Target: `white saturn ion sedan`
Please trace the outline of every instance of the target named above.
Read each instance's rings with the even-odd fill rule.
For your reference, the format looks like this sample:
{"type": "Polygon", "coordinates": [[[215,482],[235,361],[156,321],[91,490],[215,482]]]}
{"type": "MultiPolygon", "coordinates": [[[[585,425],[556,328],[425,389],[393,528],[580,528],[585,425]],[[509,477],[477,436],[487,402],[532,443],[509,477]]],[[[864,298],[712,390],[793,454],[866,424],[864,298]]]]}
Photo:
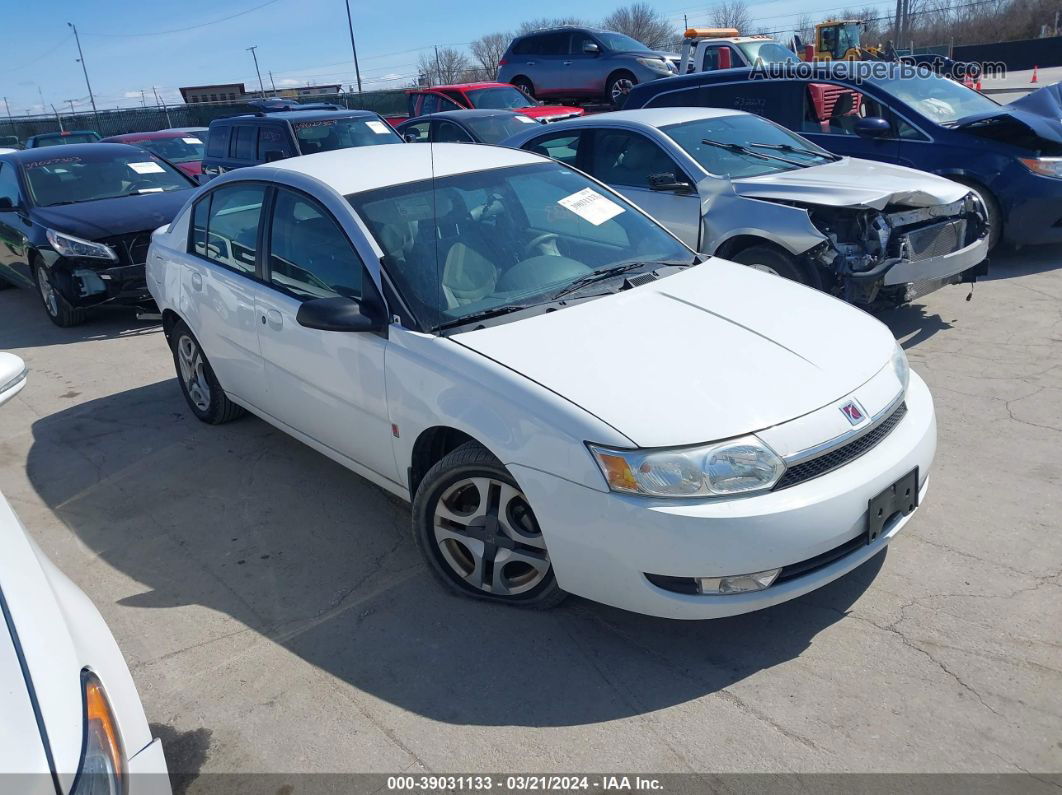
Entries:
{"type": "Polygon", "coordinates": [[[718,259],[705,261],[622,197],[568,166],[530,153],[480,145],[411,144],[317,154],[227,173],[203,188],[168,227],[155,232],[148,257],[147,285],[161,308],[181,387],[194,415],[213,424],[250,411],[412,504],[414,535],[433,573],[457,592],[523,606],[552,606],[568,592],[633,611],[688,620],[733,615],[782,602],[828,583],[875,555],[901,530],[924,495],[937,436],[931,396],[884,325],[840,301],[778,277],[718,259]]]}
{"type": "MultiPolygon", "coordinates": [[[[27,795],[134,795],[170,793],[167,770],[160,740],[153,739],[133,680],[111,633],[94,605],[36,546],[5,499],[0,494],[0,792],[27,795]]],[[[20,357],[0,352],[0,404],[8,401],[26,384],[26,370],[20,357]]]]}

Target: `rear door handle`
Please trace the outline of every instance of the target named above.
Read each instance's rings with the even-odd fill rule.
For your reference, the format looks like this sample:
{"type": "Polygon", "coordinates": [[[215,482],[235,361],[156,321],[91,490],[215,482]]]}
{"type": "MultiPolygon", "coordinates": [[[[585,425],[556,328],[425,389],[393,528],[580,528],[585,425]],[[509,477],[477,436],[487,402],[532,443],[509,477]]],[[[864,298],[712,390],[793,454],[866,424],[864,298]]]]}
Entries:
{"type": "Polygon", "coordinates": [[[271,328],[275,330],[280,330],[283,326],[283,317],[276,309],[269,309],[263,314],[261,319],[263,324],[267,324],[271,328]]]}
{"type": "Polygon", "coordinates": [[[528,61],[525,63],[529,66],[532,66],[536,65],[536,62],[534,61],[528,61]]]}
{"type": "Polygon", "coordinates": [[[563,64],[567,66],[569,66],[573,63],[570,61],[564,61],[563,64]]]}
{"type": "Polygon", "coordinates": [[[191,282],[194,289],[198,291],[202,290],[202,286],[203,282],[202,275],[198,272],[193,272],[191,278],[191,282]]]}

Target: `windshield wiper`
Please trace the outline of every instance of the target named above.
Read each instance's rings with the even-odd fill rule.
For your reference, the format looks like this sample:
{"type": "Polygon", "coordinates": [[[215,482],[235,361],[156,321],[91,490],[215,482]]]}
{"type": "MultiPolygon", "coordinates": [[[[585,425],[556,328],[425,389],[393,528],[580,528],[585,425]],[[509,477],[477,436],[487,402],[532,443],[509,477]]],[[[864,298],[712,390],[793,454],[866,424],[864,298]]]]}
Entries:
{"type": "Polygon", "coordinates": [[[526,309],[536,305],[537,304],[509,304],[485,309],[436,325],[435,330],[440,330],[469,324],[478,321],[526,309]]]}
{"type": "Polygon", "coordinates": [[[716,141],[711,139],[702,139],[701,143],[718,147],[733,152],[746,155],[755,158],[763,160],[774,160],[783,162],[793,166],[803,168],[808,164],[788,159],[780,156],[760,153],[739,144],[733,143],[716,141]]]}
{"type": "Polygon", "coordinates": [[[789,144],[776,144],[758,143],[754,142],[747,145],[750,147],[763,148],[776,150],[794,154],[807,155],[822,158],[832,161],[841,160],[840,156],[834,154],[823,152],[819,152],[808,149],[795,147],[789,144]]]}
{"type": "MultiPolygon", "coordinates": [[[[617,265],[600,270],[593,271],[575,280],[553,295],[554,300],[573,293],[590,284],[607,279],[628,271],[645,266],[646,262],[637,261],[617,265]]],[[[654,264],[663,265],[668,263],[652,263],[654,264]]]]}

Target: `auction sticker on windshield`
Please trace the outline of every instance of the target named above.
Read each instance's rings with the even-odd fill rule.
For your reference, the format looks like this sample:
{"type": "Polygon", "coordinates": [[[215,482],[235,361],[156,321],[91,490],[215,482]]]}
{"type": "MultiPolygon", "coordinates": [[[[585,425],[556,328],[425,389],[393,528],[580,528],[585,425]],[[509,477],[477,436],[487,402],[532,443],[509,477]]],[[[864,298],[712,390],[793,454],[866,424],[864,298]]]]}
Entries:
{"type": "Polygon", "coordinates": [[[385,123],[379,121],[371,120],[366,122],[367,126],[377,134],[388,134],[390,131],[385,123]]]}
{"type": "Polygon", "coordinates": [[[202,143],[200,139],[192,137],[186,137],[181,140],[187,144],[194,145],[198,145],[202,143]]]}
{"type": "Polygon", "coordinates": [[[599,225],[623,212],[624,208],[590,188],[586,188],[561,199],[556,202],[595,226],[599,225]]]}
{"type": "Polygon", "coordinates": [[[165,173],[165,170],[159,165],[157,163],[148,161],[149,162],[133,162],[126,164],[138,174],[161,173],[165,173]]]}

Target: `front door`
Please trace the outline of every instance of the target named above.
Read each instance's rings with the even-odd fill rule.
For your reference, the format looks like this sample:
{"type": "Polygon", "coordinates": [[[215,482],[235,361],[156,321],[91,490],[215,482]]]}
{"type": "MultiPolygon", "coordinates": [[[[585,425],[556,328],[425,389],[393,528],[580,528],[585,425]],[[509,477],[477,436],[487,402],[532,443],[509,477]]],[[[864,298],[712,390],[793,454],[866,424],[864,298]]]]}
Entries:
{"type": "Polygon", "coordinates": [[[373,333],[334,332],[302,327],[296,319],[300,306],[309,299],[340,297],[376,299],[375,286],[355,248],[329,211],[304,193],[282,188],[277,190],[266,245],[264,284],[256,299],[260,343],[269,387],[265,411],[288,426],[362,466],[394,482],[403,482],[396,469],[385,390],[386,338],[373,333]]]}
{"type": "Polygon", "coordinates": [[[25,277],[15,268],[16,264],[26,263],[26,232],[30,226],[26,218],[15,166],[10,163],[0,163],[0,279],[10,284],[22,284],[30,287],[25,277]]]}

